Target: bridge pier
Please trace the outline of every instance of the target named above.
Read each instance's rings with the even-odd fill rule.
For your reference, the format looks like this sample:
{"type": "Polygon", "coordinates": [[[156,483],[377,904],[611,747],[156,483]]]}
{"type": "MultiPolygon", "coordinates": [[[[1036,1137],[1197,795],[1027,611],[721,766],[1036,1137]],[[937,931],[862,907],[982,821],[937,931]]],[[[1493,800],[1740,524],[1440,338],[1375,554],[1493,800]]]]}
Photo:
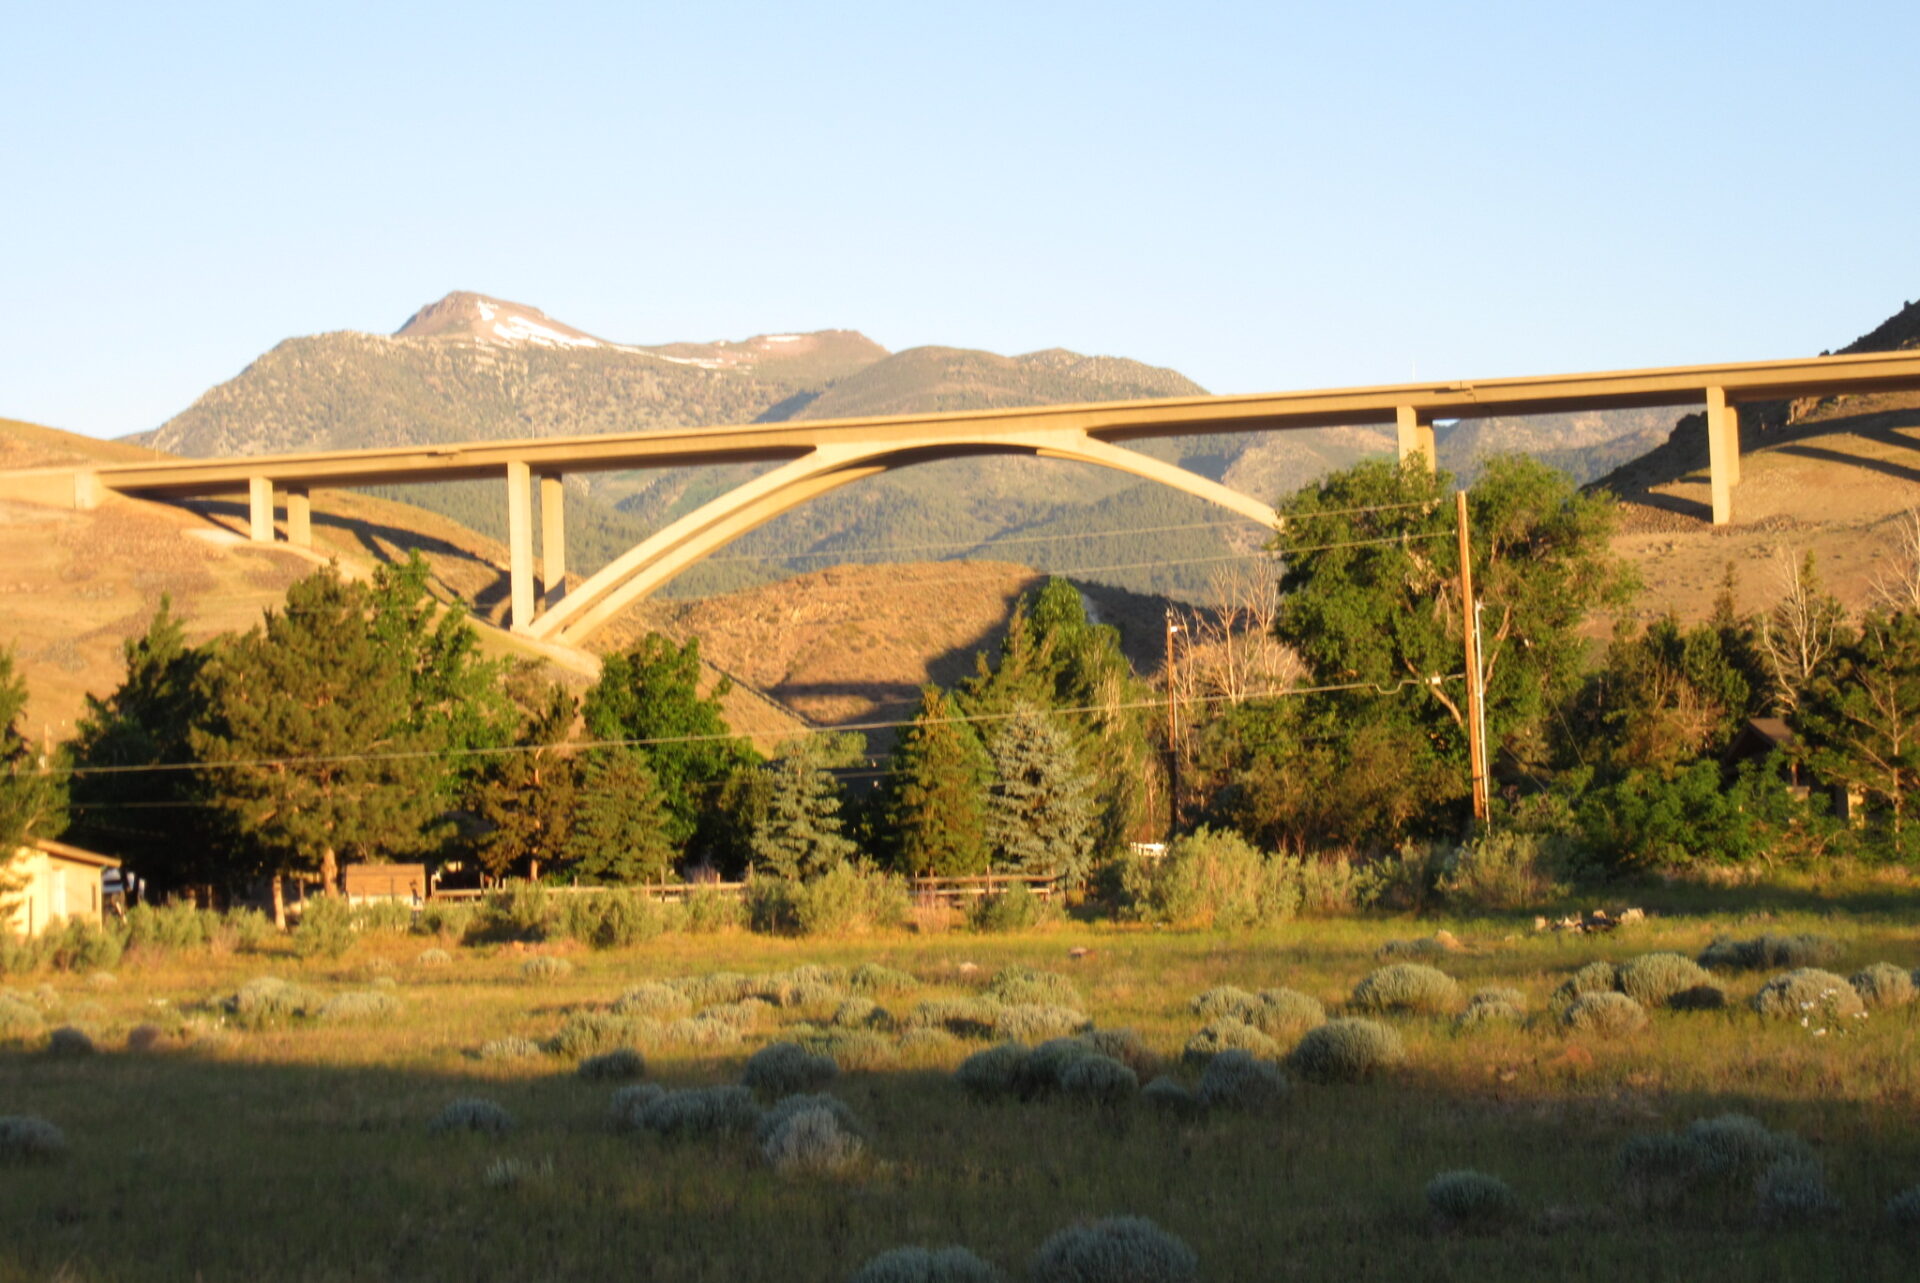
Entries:
{"type": "Polygon", "coordinates": [[[304,485],[290,485],[285,489],[287,538],[291,545],[303,548],[312,548],[310,488],[304,485]]]}
{"type": "Polygon", "coordinates": [[[523,633],[532,625],[535,612],[531,469],[525,461],[513,460],[506,464],[510,596],[509,601],[509,626],[515,633],[523,633]]]}
{"type": "Polygon", "coordinates": [[[270,477],[256,475],[248,477],[249,521],[249,533],[252,542],[272,544],[275,540],[274,519],[274,487],[270,477]]]}
{"type": "Polygon", "coordinates": [[[1739,411],[1737,405],[1730,402],[1723,387],[1707,387],[1706,392],[1706,430],[1708,443],[1712,525],[1726,525],[1732,522],[1732,489],[1740,483],[1739,411]]]}
{"type": "Polygon", "coordinates": [[[1396,406],[1396,425],[1398,460],[1403,464],[1416,454],[1423,454],[1427,471],[1432,472],[1437,468],[1437,459],[1432,412],[1421,410],[1411,405],[1396,406]]]}
{"type": "Polygon", "coordinates": [[[563,477],[559,472],[544,472],[539,474],[541,523],[541,570],[542,608],[551,609],[565,597],[566,561],[563,477]]]}

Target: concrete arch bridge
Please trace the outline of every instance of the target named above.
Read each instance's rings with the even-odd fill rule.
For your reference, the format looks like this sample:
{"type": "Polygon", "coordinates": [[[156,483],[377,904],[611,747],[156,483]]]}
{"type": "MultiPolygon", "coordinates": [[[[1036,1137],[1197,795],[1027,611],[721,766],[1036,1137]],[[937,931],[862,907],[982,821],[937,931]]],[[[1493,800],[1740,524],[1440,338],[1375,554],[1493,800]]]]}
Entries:
{"type": "Polygon", "coordinates": [[[1400,458],[1433,461],[1435,421],[1615,408],[1704,407],[1714,524],[1731,522],[1739,469],[1739,408],[1742,404],[1885,390],[1920,390],[1920,351],[1684,367],[967,412],[165,462],[0,473],[0,497],[90,508],[105,491],[162,499],[247,494],[252,538],[274,541],[277,500],[284,499],[288,540],[310,543],[313,488],[503,478],[508,519],[512,628],[531,637],[577,646],[626,606],[724,545],[798,505],[862,478],[928,461],[985,454],[1020,455],[1097,464],[1174,487],[1265,525],[1277,522],[1270,505],[1124,446],[1125,441],[1157,437],[1354,425],[1395,425],[1400,458]],[[567,590],[562,479],[568,472],[699,466],[753,461],[780,465],[672,522],[582,582],[567,590]],[[541,498],[537,591],[533,492],[536,477],[541,498]]]}

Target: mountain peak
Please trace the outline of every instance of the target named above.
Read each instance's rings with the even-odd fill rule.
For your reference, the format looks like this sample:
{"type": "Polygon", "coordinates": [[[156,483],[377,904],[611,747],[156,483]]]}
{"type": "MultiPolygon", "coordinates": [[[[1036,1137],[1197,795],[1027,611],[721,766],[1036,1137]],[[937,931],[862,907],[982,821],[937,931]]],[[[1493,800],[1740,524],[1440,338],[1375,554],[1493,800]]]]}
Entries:
{"type": "Polygon", "coordinates": [[[547,316],[541,309],[472,292],[456,291],[414,313],[394,335],[403,338],[454,337],[495,345],[561,348],[587,348],[607,346],[603,341],[547,316]]]}

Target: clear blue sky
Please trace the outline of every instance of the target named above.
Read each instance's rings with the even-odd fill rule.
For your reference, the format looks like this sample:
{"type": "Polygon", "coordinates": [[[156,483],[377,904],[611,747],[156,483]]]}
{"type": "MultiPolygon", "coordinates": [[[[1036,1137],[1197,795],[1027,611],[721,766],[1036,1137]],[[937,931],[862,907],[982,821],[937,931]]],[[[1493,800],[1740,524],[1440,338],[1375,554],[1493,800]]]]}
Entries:
{"type": "Polygon", "coordinates": [[[1767,357],[1842,345],[1920,292],[1920,5],[1886,4],[1240,4],[380,3],[112,4],[0,0],[0,413],[103,436],[154,427],[285,336],[335,329],[394,330],[413,309],[456,288],[500,294],[617,341],[656,342],[830,327],[858,328],[893,349],[934,342],[1015,352],[1056,345],[1172,365],[1218,392],[1767,357]]]}

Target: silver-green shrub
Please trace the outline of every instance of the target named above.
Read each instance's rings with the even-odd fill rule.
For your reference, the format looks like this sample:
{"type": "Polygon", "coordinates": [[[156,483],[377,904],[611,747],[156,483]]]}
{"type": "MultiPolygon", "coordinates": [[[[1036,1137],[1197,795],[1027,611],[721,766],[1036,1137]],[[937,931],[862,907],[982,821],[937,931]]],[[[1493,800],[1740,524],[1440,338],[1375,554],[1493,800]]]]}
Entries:
{"type": "Polygon", "coordinates": [[[846,982],[849,987],[857,992],[869,995],[884,995],[902,992],[918,987],[919,981],[907,972],[872,962],[866,962],[857,966],[848,974],[846,982]]]}
{"type": "Polygon", "coordinates": [[[745,1031],[736,1023],[715,1017],[711,1012],[673,1021],[661,1028],[659,1035],[663,1040],[688,1047],[715,1049],[738,1045],[743,1039],[745,1031]]]}
{"type": "Polygon", "coordinates": [[[1769,1227],[1784,1227],[1804,1224],[1821,1219],[1837,1211],[1840,1205],[1829,1186],[1825,1171],[1818,1162],[1806,1157],[1785,1157],[1769,1165],[1756,1180],[1754,1191],[1754,1216],[1759,1224],[1769,1227]]]}
{"type": "Polygon", "coordinates": [[[1058,1230],[1044,1241],[1029,1263],[1029,1278],[1035,1283],[1191,1283],[1199,1277],[1199,1257],[1181,1240],[1143,1217],[1123,1216],[1058,1230]]]}
{"type": "Polygon", "coordinates": [[[1174,840],[1156,866],[1134,871],[1127,881],[1139,914],[1151,920],[1177,925],[1229,929],[1276,925],[1291,918],[1300,906],[1301,891],[1289,862],[1269,857],[1237,833],[1204,827],[1174,840]]]}
{"type": "Polygon", "coordinates": [[[1630,1206],[1642,1211],[1665,1211],[1679,1206],[1693,1190],[1705,1173],[1703,1147],[1690,1136],[1667,1133],[1651,1133],[1632,1136],[1622,1143],[1615,1160],[1616,1176],[1623,1195],[1630,1206]]]}
{"type": "Polygon", "coordinates": [[[94,1055],[96,1048],[93,1038],[82,1029],[71,1026],[63,1026],[50,1031],[45,1049],[48,1054],[57,1057],[82,1057],[94,1055]]]}
{"type": "Polygon", "coordinates": [[[1092,1029],[1078,1035],[1079,1039],[1096,1052],[1119,1061],[1133,1071],[1137,1077],[1144,1080],[1158,1074],[1162,1064],[1161,1057],[1153,1051],[1137,1032],[1129,1028],[1114,1029],[1092,1029]]]}
{"type": "Polygon", "coordinates": [[[1037,1041],[1070,1035],[1087,1028],[1091,1022],[1076,1008],[1037,1003],[1021,1003],[1000,1008],[994,1012],[993,1031],[998,1038],[1020,1041],[1037,1041]]]}
{"type": "Polygon", "coordinates": [[[742,1085],[763,1098],[775,1098],[820,1090],[839,1074],[839,1067],[833,1057],[811,1053],[794,1043],[781,1041],[768,1044],[748,1058],[743,1072],[742,1085]]]}
{"type": "Polygon", "coordinates": [[[733,972],[717,972],[693,976],[677,977],[664,983],[680,992],[697,1008],[713,1004],[737,1002],[755,995],[757,986],[753,977],[733,972]]]}
{"type": "Polygon", "coordinates": [[[1883,1215],[1888,1224],[1896,1230],[1912,1235],[1920,1235],[1920,1185],[1915,1185],[1890,1197],[1884,1205],[1883,1215]]]}
{"type": "Polygon", "coordinates": [[[833,1028],[824,1031],[816,1037],[806,1040],[806,1049],[834,1060],[843,1072],[859,1072],[880,1069],[894,1064],[898,1058],[898,1049],[894,1042],[884,1034],[869,1029],[844,1029],[833,1028]]]}
{"type": "Polygon", "coordinates": [[[967,1056],[954,1071],[953,1080],[971,1096],[982,1100],[995,1099],[1013,1094],[1022,1069],[1031,1053],[1028,1048],[1015,1043],[1003,1043],[967,1056]]]}
{"type": "Polygon", "coordinates": [[[576,1075],[583,1079],[598,1081],[636,1079],[645,1075],[645,1060],[640,1052],[630,1047],[620,1047],[611,1051],[583,1058],[576,1067],[576,1075]]]}
{"type": "Polygon", "coordinates": [[[644,983],[628,989],[614,1002],[612,1009],[616,1014],[645,1016],[661,1021],[691,1015],[694,1005],[686,995],[665,984],[657,983],[644,983]]]}
{"type": "Polygon", "coordinates": [[[1580,998],[1588,994],[1617,991],[1619,967],[1615,964],[1607,961],[1595,961],[1582,966],[1558,986],[1549,997],[1548,1006],[1553,1015],[1560,1016],[1580,998]]]}
{"type": "Polygon", "coordinates": [[[632,1045],[648,1031],[650,1022],[602,1011],[584,1011],[571,1015],[547,1043],[547,1049],[554,1054],[575,1060],[632,1045]]]}
{"type": "Polygon", "coordinates": [[[1698,1151],[1700,1172],[1705,1177],[1726,1180],[1749,1180],[1769,1166],[1784,1159],[1804,1159],[1812,1157],[1804,1142],[1792,1134],[1774,1132],[1752,1116],[1736,1113],[1728,1113],[1711,1118],[1697,1119],[1681,1133],[1698,1151]]]}
{"type": "Polygon", "coordinates": [[[1834,973],[1815,968],[1802,968],[1772,978],[1751,999],[1752,1008],[1764,1017],[1775,1019],[1801,1019],[1813,1023],[1854,1016],[1865,1011],[1864,1003],[1848,981],[1834,973]]]}
{"type": "Polygon", "coordinates": [[[1885,962],[1870,965],[1850,978],[1850,983],[1868,1009],[1890,1009],[1907,1005],[1915,999],[1916,989],[1912,978],[1906,970],[1885,962]]]}
{"type": "Polygon", "coordinates": [[[1327,1083],[1364,1081],[1380,1070],[1396,1065],[1404,1059],[1404,1048],[1398,1033],[1388,1026],[1368,1019],[1347,1018],[1332,1020],[1306,1033],[1287,1058],[1286,1065],[1302,1077],[1315,1082],[1327,1083]]]}
{"type": "Polygon", "coordinates": [[[338,994],[324,1001],[314,1012],[316,1018],[324,1022],[374,1022],[392,1019],[401,1009],[400,1003],[390,994],[378,991],[351,991],[338,994]]]}
{"type": "Polygon", "coordinates": [[[1325,1009],[1318,1000],[1296,990],[1282,987],[1253,993],[1233,986],[1220,986],[1198,995],[1190,1004],[1193,1011],[1208,1020],[1229,1019],[1253,1026],[1272,1037],[1296,1035],[1325,1021],[1325,1009]]]}
{"type": "Polygon", "coordinates": [[[1138,1077],[1132,1069],[1119,1061],[1095,1051],[1066,1065],[1058,1075],[1059,1091],[1067,1099],[1109,1108],[1127,1103],[1137,1096],[1140,1086],[1138,1077]]]}
{"type": "Polygon", "coordinates": [[[865,1153],[864,1141],[842,1127],[837,1116],[832,1110],[815,1106],[799,1110],[786,1117],[773,1131],[761,1148],[765,1156],[775,1169],[784,1173],[808,1173],[831,1174],[843,1171],[859,1162],[865,1153]]]}
{"type": "Polygon", "coordinates": [[[306,1014],[321,1001],[310,991],[278,977],[261,976],[247,982],[235,993],[222,1000],[222,1007],[240,1024],[252,1027],[266,1026],[306,1014]]]}
{"type": "Polygon", "coordinates": [[[1761,970],[1777,968],[1798,969],[1832,961],[1840,954],[1840,943],[1831,937],[1810,933],[1783,935],[1769,933],[1747,940],[1736,940],[1729,937],[1716,937],[1697,959],[1702,967],[1741,970],[1761,970]]]}
{"type": "Polygon", "coordinates": [[[1482,1232],[1498,1229],[1513,1220],[1519,1209],[1518,1201],[1510,1187],[1498,1178],[1469,1168],[1438,1173],[1425,1186],[1425,1197],[1429,1208],[1437,1219],[1452,1227],[1482,1232]]]}
{"type": "Polygon", "coordinates": [[[1027,1004],[1056,1006],[1077,1009],[1084,1006],[1081,996],[1072,981],[1060,974],[1022,966],[1010,966],[997,972],[985,988],[984,995],[997,1003],[1009,1005],[1027,1004]]]}
{"type": "Polygon", "coordinates": [[[637,1121],[639,1128],[668,1139],[681,1140],[748,1133],[757,1126],[761,1113],[749,1091],[743,1086],[728,1084],[664,1092],[638,1111],[637,1121]]]}
{"type": "Polygon", "coordinates": [[[1671,995],[1667,1001],[1668,1008],[1675,1011],[1708,1011],[1723,1010],[1728,1004],[1726,992],[1719,986],[1709,983],[1689,987],[1671,995]]]}
{"type": "Polygon", "coordinates": [[[907,1247],[891,1249],[871,1258],[849,1278],[848,1283],[998,1283],[1002,1276],[987,1262],[963,1247],[952,1246],[941,1248],[907,1247]]]}
{"type": "Polygon", "coordinates": [[[961,1041],[943,1028],[909,1028],[898,1037],[898,1049],[901,1054],[917,1057],[935,1057],[949,1055],[960,1047],[961,1041]]]}
{"type": "Polygon", "coordinates": [[[1454,1020],[1454,1028],[1460,1032],[1495,1026],[1516,1026],[1526,1019],[1526,1014],[1523,1008],[1503,999],[1482,999],[1477,996],[1454,1020]]]}
{"type": "Polygon", "coordinates": [[[608,1125],[616,1131],[631,1132],[646,1130],[645,1118],[649,1110],[667,1094],[666,1089],[656,1083],[640,1083],[621,1087],[612,1094],[608,1111],[608,1125]]]}
{"type": "Polygon", "coordinates": [[[561,979],[573,973],[573,965],[566,959],[551,955],[536,955],[525,960],[518,970],[522,980],[532,983],[545,983],[561,979]]]}
{"type": "Polygon", "coordinates": [[[0,994],[0,1040],[28,1037],[39,1033],[43,1023],[42,1014],[36,1006],[9,993],[0,994]]]}
{"type": "Polygon", "coordinates": [[[1212,1109],[1256,1110],[1276,1104],[1285,1098],[1290,1087],[1284,1075],[1275,1065],[1241,1050],[1231,1049],[1212,1056],[1202,1074],[1195,1094],[1203,1104],[1212,1109]]]}
{"type": "Polygon", "coordinates": [[[1679,954],[1668,952],[1657,952],[1637,956],[1617,968],[1617,985],[1620,991],[1645,1006],[1653,1007],[1665,1004],[1677,993],[1711,982],[1711,977],[1693,961],[1679,954]]]}
{"type": "Polygon", "coordinates": [[[453,961],[452,956],[447,950],[436,947],[431,947],[420,952],[415,959],[416,965],[424,967],[442,967],[448,965],[453,961]]]}
{"type": "Polygon", "coordinates": [[[1280,1047],[1272,1038],[1251,1025],[1236,1020],[1224,1019],[1211,1022],[1195,1033],[1183,1047],[1182,1058],[1186,1063],[1196,1066],[1204,1065],[1213,1057],[1227,1050],[1239,1050],[1261,1058],[1278,1059],[1280,1047]]]}
{"type": "Polygon", "coordinates": [[[455,1100],[446,1105],[429,1125],[429,1133],[470,1132],[499,1136],[509,1131],[516,1125],[513,1116],[496,1102],[484,1098],[470,1097],[455,1100]]]}
{"type": "Polygon", "coordinates": [[[1619,992],[1594,992],[1580,995],[1560,1014],[1560,1024],[1569,1031],[1607,1038],[1622,1036],[1643,1028],[1647,1022],[1646,1010],[1631,997],[1619,992]]]}
{"type": "Polygon", "coordinates": [[[1248,1016],[1258,1001],[1253,993],[1235,986],[1223,985],[1208,989],[1191,1000],[1190,1009],[1204,1020],[1227,1018],[1249,1023],[1248,1016]]]}
{"type": "Polygon", "coordinates": [[[1162,1075],[1149,1082],[1141,1091],[1141,1100],[1157,1111],[1176,1118],[1190,1118],[1198,1115],[1204,1107],[1196,1094],[1178,1081],[1168,1076],[1162,1075]]]}
{"type": "Polygon", "coordinates": [[[1399,963],[1378,969],[1367,976],[1356,986],[1349,999],[1349,1005],[1357,1011],[1435,1014],[1450,1011],[1460,1004],[1460,988],[1453,979],[1437,969],[1417,963],[1399,963]]]}
{"type": "Polygon", "coordinates": [[[851,1110],[842,1099],[827,1093],[800,1093],[783,1098],[761,1114],[754,1131],[755,1143],[764,1146],[789,1118],[801,1112],[809,1110],[823,1110],[832,1113],[843,1131],[855,1135],[864,1135],[864,1129],[857,1123],[851,1110]]]}
{"type": "Polygon", "coordinates": [[[978,999],[931,999],[916,1004],[900,1022],[905,1029],[940,1028],[959,1038],[984,1038],[993,1036],[999,1005],[991,1001],[978,999]]]}
{"type": "Polygon", "coordinates": [[[774,1009],[766,1000],[754,996],[709,1007],[699,1013],[699,1019],[724,1023],[744,1032],[756,1028],[774,1009]]]}
{"type": "Polygon", "coordinates": [[[40,1117],[29,1115],[0,1116],[0,1164],[17,1165],[52,1162],[64,1156],[69,1148],[63,1132],[55,1125],[40,1117]]]}
{"type": "Polygon", "coordinates": [[[509,1036],[482,1042],[474,1054],[480,1060],[526,1059],[544,1055],[544,1049],[539,1042],[520,1036],[509,1036]]]}
{"type": "Polygon", "coordinates": [[[1032,1099],[1054,1093],[1060,1088],[1064,1075],[1074,1063],[1098,1055],[1086,1041],[1077,1037],[1059,1037],[1048,1040],[1033,1048],[1020,1063],[1015,1075],[1014,1087],[1024,1099],[1032,1099]]]}
{"type": "Polygon", "coordinates": [[[831,1016],[831,1023],[844,1028],[857,1029],[883,1027],[891,1021],[889,1015],[877,1002],[867,997],[855,997],[840,1003],[831,1016]]]}

